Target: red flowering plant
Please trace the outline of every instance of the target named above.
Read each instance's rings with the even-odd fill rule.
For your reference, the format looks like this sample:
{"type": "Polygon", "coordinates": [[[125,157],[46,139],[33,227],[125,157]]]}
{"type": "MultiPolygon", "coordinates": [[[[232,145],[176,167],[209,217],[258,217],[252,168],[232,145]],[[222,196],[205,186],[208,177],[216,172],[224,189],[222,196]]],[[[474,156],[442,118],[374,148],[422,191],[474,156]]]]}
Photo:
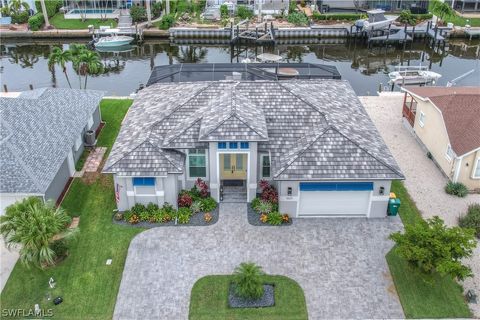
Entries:
{"type": "Polygon", "coordinates": [[[195,183],[195,186],[199,192],[201,197],[204,198],[208,197],[209,193],[209,188],[206,182],[204,181],[200,178],[198,178],[195,183]]]}
{"type": "Polygon", "coordinates": [[[181,207],[189,207],[191,206],[193,201],[191,196],[186,192],[183,192],[179,194],[178,201],[178,206],[181,207]]]}
{"type": "Polygon", "coordinates": [[[269,202],[273,204],[277,204],[278,202],[278,193],[274,186],[271,185],[268,181],[264,180],[260,180],[259,185],[262,190],[260,197],[263,201],[265,201],[269,202]]]}

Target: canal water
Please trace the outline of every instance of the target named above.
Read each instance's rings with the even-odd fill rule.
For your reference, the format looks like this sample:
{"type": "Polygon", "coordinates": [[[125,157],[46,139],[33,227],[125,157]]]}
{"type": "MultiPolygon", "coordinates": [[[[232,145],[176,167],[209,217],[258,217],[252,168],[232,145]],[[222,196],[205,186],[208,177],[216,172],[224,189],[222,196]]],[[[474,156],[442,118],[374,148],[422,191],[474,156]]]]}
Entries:
{"type": "MultiPolygon", "coordinates": [[[[479,40],[451,39],[446,50],[432,50],[422,41],[417,41],[405,48],[385,47],[367,48],[364,43],[348,41],[344,39],[327,39],[328,43],[281,45],[270,47],[232,48],[228,45],[212,44],[179,44],[173,45],[166,41],[146,41],[142,46],[133,46],[122,52],[100,52],[106,73],[88,78],[88,88],[106,91],[108,95],[128,95],[147,82],[153,66],[182,63],[221,63],[239,62],[246,57],[252,58],[256,54],[266,52],[282,55],[284,62],[303,62],[335,65],[344,79],[349,81],[358,95],[375,95],[380,85],[385,90],[390,90],[388,83],[388,73],[399,65],[426,66],[443,76],[435,85],[445,85],[450,81],[475,68],[474,73],[458,81],[456,85],[469,85],[480,86],[480,64],[479,60],[480,44],[479,40]]],[[[2,91],[5,84],[9,91],[28,90],[31,84],[34,88],[45,87],[68,87],[67,81],[59,65],[49,70],[48,63],[48,56],[53,47],[58,46],[68,48],[68,43],[79,43],[79,40],[56,40],[32,42],[1,42],[1,61],[0,70],[2,91]]],[[[67,70],[73,87],[78,89],[79,79],[69,64],[67,70]]]]}

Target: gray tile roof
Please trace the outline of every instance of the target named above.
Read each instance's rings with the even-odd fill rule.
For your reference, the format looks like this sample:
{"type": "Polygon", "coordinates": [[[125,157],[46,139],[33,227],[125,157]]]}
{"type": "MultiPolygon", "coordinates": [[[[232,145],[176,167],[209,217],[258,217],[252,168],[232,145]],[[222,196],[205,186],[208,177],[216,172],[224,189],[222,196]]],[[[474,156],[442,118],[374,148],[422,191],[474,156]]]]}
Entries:
{"type": "Polygon", "coordinates": [[[87,123],[89,118],[98,106],[104,94],[100,91],[44,88],[22,93],[18,98],[0,98],[0,193],[27,193],[44,194],[73,145],[87,123]]]}
{"type": "Polygon", "coordinates": [[[299,179],[303,180],[360,179],[402,179],[403,175],[384,142],[348,82],[335,80],[298,80],[281,82],[271,81],[239,82],[233,81],[156,84],[141,90],[129,112],[108,160],[104,171],[132,175],[140,175],[149,170],[153,173],[171,170],[171,165],[179,169],[183,168],[184,155],[174,149],[206,147],[205,141],[259,141],[259,151],[270,151],[273,176],[277,180],[299,179]],[[134,149],[147,141],[153,149],[140,154],[134,149]],[[163,164],[162,156],[176,154],[178,162],[163,164]]]}

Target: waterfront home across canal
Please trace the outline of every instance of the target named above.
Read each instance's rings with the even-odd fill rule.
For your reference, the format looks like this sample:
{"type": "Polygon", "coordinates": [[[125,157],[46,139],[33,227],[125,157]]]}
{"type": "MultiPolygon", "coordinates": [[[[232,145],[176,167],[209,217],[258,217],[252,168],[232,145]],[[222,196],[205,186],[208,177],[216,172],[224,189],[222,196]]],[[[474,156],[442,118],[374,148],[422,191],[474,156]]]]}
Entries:
{"type": "Polygon", "coordinates": [[[350,85],[347,81],[326,79],[298,80],[281,81],[266,80],[258,81],[223,80],[152,84],[139,92],[123,123],[122,127],[104,168],[104,173],[112,173],[119,211],[130,209],[135,203],[176,204],[179,190],[192,187],[196,179],[200,178],[208,182],[212,197],[219,201],[229,201],[227,193],[235,192],[234,201],[251,202],[259,191],[258,182],[263,179],[268,180],[279,189],[279,211],[295,217],[385,217],[392,180],[404,179],[403,174],[350,85]]]}

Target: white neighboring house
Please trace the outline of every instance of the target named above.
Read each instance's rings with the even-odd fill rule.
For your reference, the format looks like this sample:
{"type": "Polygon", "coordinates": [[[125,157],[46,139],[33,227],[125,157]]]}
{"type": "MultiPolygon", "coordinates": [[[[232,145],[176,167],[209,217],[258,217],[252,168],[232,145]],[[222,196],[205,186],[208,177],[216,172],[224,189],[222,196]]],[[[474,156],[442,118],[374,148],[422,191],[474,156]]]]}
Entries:
{"type": "Polygon", "coordinates": [[[38,196],[45,200],[57,201],[68,184],[75,171],[75,163],[80,157],[84,149],[84,135],[87,130],[97,131],[101,120],[99,105],[104,93],[99,91],[87,90],[43,88],[24,92],[17,96],[7,95],[0,98],[0,214],[3,214],[5,208],[15,202],[29,196],[38,196]]]}
{"type": "Polygon", "coordinates": [[[208,182],[212,197],[219,201],[251,202],[257,195],[259,179],[267,179],[279,190],[279,211],[295,217],[386,217],[391,181],[404,179],[402,172],[348,82],[336,80],[298,80],[292,81],[237,81],[162,83],[152,84],[139,92],[122,125],[103,172],[113,174],[118,209],[123,212],[137,203],[177,204],[177,194],[182,189],[191,188],[196,179],[200,178],[208,182]]]}

